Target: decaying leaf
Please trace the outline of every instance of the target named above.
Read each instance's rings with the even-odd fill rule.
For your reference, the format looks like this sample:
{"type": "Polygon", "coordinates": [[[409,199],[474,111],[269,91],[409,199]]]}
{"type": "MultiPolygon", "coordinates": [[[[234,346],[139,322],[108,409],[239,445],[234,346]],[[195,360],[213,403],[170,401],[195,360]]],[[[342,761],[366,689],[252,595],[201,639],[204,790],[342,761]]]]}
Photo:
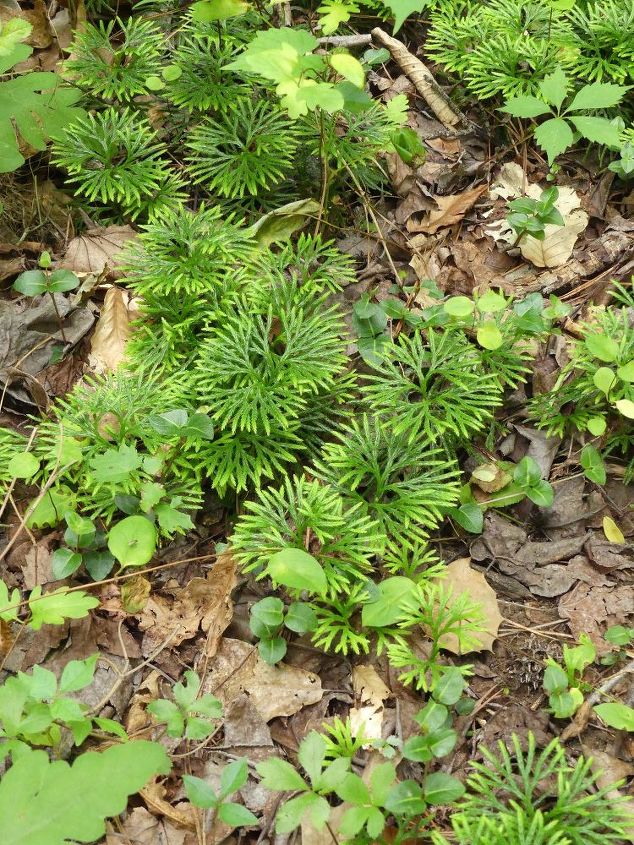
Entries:
{"type": "MultiPolygon", "coordinates": [[[[470,558],[462,558],[454,561],[446,567],[446,574],[442,582],[445,587],[452,589],[452,595],[454,600],[464,593],[468,594],[470,599],[480,605],[482,613],[486,621],[484,630],[476,634],[475,638],[481,643],[479,648],[470,649],[467,651],[491,650],[493,643],[496,638],[502,619],[499,609],[495,592],[488,584],[483,574],[471,568],[470,563],[470,558]]],[[[455,635],[448,635],[442,639],[442,647],[456,654],[464,653],[464,649],[460,649],[455,635]]]]}
{"type": "Polygon", "coordinates": [[[128,242],[136,237],[136,232],[129,226],[119,226],[115,225],[88,230],[70,241],[63,259],[57,266],[64,269],[69,269],[76,273],[90,273],[96,275],[100,275],[107,271],[114,279],[120,275],[120,268],[121,254],[124,247],[128,242]]]}
{"type": "Polygon", "coordinates": [[[235,586],[236,570],[232,557],[228,552],[220,556],[206,578],[193,578],[183,587],[177,587],[171,591],[173,596],[171,600],[159,594],[150,596],[139,620],[139,629],[145,632],[142,647],[143,653],[146,657],[168,639],[172,647],[194,637],[200,629],[207,634],[206,653],[210,658],[214,655],[223,632],[230,622],[233,614],[233,606],[230,596],[235,586]]]}
{"type": "Polygon", "coordinates": [[[351,708],[349,716],[353,732],[355,736],[361,733],[368,739],[380,739],[382,735],[383,713],[383,702],[393,694],[381,679],[372,665],[362,664],[354,667],[352,671],[352,680],[354,692],[361,706],[351,708]]]}
{"type": "Polygon", "coordinates": [[[240,640],[224,638],[210,666],[203,685],[203,693],[210,693],[221,699],[226,706],[243,693],[247,693],[264,720],[268,722],[277,716],[290,716],[307,704],[313,704],[320,700],[322,695],[321,681],[317,675],[299,668],[280,663],[274,666],[269,665],[260,659],[257,648],[240,640]]]}
{"type": "Polygon", "coordinates": [[[621,625],[631,628],[634,624],[634,585],[628,584],[610,587],[589,585],[585,583],[578,583],[575,588],[560,599],[558,607],[560,617],[567,620],[571,633],[578,638],[581,633],[587,633],[595,645],[598,654],[603,655],[612,648],[604,639],[604,633],[610,626],[621,625]]]}
{"type": "Polygon", "coordinates": [[[431,211],[427,219],[417,224],[411,217],[408,221],[407,227],[410,232],[422,232],[430,234],[436,233],[439,228],[451,226],[461,221],[464,216],[482,194],[486,192],[488,186],[484,185],[458,194],[434,197],[439,209],[431,211]]]}
{"type": "Polygon", "coordinates": [[[106,293],[101,313],[92,338],[89,362],[93,369],[99,373],[114,372],[125,356],[125,347],[131,332],[131,321],[136,313],[130,307],[129,294],[121,288],[113,286],[106,293]]]}

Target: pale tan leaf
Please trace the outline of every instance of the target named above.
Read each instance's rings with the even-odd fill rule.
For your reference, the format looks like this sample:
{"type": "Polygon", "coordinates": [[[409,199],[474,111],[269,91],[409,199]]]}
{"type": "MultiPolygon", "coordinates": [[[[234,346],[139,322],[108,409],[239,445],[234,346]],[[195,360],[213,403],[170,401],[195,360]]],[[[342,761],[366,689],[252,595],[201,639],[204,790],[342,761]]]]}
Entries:
{"type": "Polygon", "coordinates": [[[125,355],[125,347],[131,332],[131,316],[129,308],[129,298],[127,292],[113,285],[106,293],[101,313],[92,338],[89,362],[92,368],[99,373],[111,372],[117,369],[125,355]]]}
{"type": "Polygon", "coordinates": [[[446,574],[441,583],[447,588],[451,588],[453,601],[466,592],[470,600],[480,605],[481,612],[485,619],[484,627],[482,631],[475,634],[475,638],[480,641],[480,646],[469,649],[460,649],[456,635],[452,635],[442,638],[442,647],[455,654],[459,654],[471,651],[491,650],[493,643],[497,636],[502,617],[499,609],[495,591],[489,586],[483,574],[471,568],[470,563],[470,558],[461,558],[450,563],[446,568],[446,574]]]}
{"type": "Polygon", "coordinates": [[[566,263],[572,254],[578,235],[586,229],[589,219],[587,213],[579,209],[562,214],[566,223],[562,227],[551,224],[545,225],[545,238],[541,241],[529,235],[524,235],[519,242],[520,249],[522,256],[538,267],[557,267],[566,263]]]}
{"type": "Polygon", "coordinates": [[[137,236],[136,232],[129,226],[119,226],[115,225],[88,230],[70,241],[63,259],[57,266],[78,273],[91,273],[95,275],[101,275],[106,270],[115,278],[119,276],[121,253],[125,245],[137,236]]]}
{"type": "Polygon", "coordinates": [[[355,737],[361,732],[367,739],[378,739],[382,738],[383,713],[384,709],[383,702],[392,695],[390,689],[386,686],[373,667],[367,664],[361,664],[353,668],[352,675],[353,690],[361,706],[351,708],[349,715],[352,730],[355,737]]]}
{"type": "Polygon", "coordinates": [[[428,218],[419,223],[412,218],[408,219],[407,227],[410,232],[423,232],[431,234],[436,233],[439,228],[451,226],[461,221],[466,213],[474,204],[481,195],[487,191],[487,186],[484,185],[455,195],[439,196],[434,197],[439,210],[431,211],[428,218]]]}

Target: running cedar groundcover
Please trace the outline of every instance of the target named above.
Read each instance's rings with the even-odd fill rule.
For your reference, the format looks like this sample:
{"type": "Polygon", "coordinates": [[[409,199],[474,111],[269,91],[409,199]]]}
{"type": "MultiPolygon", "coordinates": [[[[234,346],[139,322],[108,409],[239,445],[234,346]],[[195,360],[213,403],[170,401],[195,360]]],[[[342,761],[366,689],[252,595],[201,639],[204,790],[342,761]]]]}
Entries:
{"type": "Polygon", "coordinates": [[[0,826],[2,845],[215,845],[223,842],[318,845],[597,845],[634,843],[634,96],[634,6],[631,0],[356,0],[324,0],[323,5],[251,4],[243,0],[39,1],[0,8],[0,826]]]}

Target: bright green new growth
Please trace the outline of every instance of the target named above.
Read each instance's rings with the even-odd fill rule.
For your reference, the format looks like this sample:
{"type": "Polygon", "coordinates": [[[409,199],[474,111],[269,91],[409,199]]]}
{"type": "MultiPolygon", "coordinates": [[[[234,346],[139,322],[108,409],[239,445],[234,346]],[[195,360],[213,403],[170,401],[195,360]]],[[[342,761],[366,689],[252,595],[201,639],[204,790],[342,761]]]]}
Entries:
{"type": "Polygon", "coordinates": [[[212,330],[208,339],[202,344],[197,363],[196,385],[200,401],[211,408],[211,415],[226,431],[270,434],[273,427],[282,429],[293,428],[294,421],[299,422],[308,396],[317,395],[331,388],[337,375],[343,371],[346,361],[342,338],[342,322],[336,309],[323,307],[323,299],[303,294],[290,283],[264,291],[260,301],[241,300],[234,316],[229,316],[224,325],[212,330]]]}
{"type": "MultiPolygon", "coordinates": [[[[534,734],[529,734],[527,750],[523,750],[520,739],[514,735],[510,750],[500,741],[497,755],[484,748],[485,763],[473,763],[474,774],[467,779],[467,791],[452,820],[459,830],[474,829],[481,817],[488,817],[495,827],[503,829],[510,837],[507,842],[534,842],[525,836],[532,826],[549,836],[535,841],[545,843],[558,842],[574,845],[605,845],[612,842],[620,842],[626,837],[627,811],[623,803],[613,797],[612,787],[596,787],[597,775],[591,769],[591,760],[580,757],[574,766],[567,763],[565,751],[558,739],[554,739],[542,752],[537,752],[534,734]]],[[[489,839],[474,840],[473,845],[488,845],[489,839]]]]}
{"type": "Polygon", "coordinates": [[[539,84],[561,64],[570,77],[587,82],[616,82],[622,84],[632,77],[632,31],[634,12],[631,3],[617,0],[584,4],[573,3],[563,11],[547,0],[536,0],[528,4],[513,0],[488,0],[475,4],[463,2],[441,3],[431,15],[432,26],[425,44],[425,52],[449,71],[458,75],[472,93],[482,100],[500,96],[509,97],[537,94],[539,84]]]}
{"type": "Polygon", "coordinates": [[[576,133],[587,140],[608,146],[613,149],[621,149],[620,132],[616,123],[604,117],[585,114],[617,106],[627,91],[625,87],[610,83],[592,83],[576,91],[571,101],[564,107],[570,88],[570,81],[562,69],[558,68],[539,82],[537,90],[539,96],[525,95],[510,98],[501,110],[515,117],[530,118],[551,115],[548,119],[538,125],[534,132],[535,141],[546,151],[550,165],[574,143],[576,133]]]}
{"type": "Polygon", "coordinates": [[[273,188],[284,180],[292,166],[299,139],[293,124],[281,111],[263,99],[256,102],[242,97],[231,109],[212,118],[206,118],[191,131],[186,144],[188,152],[188,168],[196,184],[203,184],[211,192],[227,198],[237,198],[247,195],[256,196],[273,188]]]}
{"type": "Polygon", "coordinates": [[[467,439],[474,433],[481,430],[492,417],[493,411],[502,401],[501,388],[496,374],[484,372],[477,350],[459,334],[448,330],[437,332],[430,329],[426,339],[420,331],[409,337],[401,333],[397,342],[388,351],[388,355],[377,374],[368,376],[364,388],[365,398],[377,412],[392,416],[392,431],[397,435],[406,434],[410,443],[421,436],[431,443],[449,439],[467,439]]]}
{"type": "Polygon", "coordinates": [[[458,495],[458,467],[442,450],[433,448],[422,439],[411,442],[405,431],[396,435],[390,422],[384,423],[365,415],[336,434],[337,441],[325,444],[315,470],[317,475],[329,482],[352,504],[361,503],[369,515],[377,521],[390,543],[402,549],[411,549],[419,542],[424,542],[430,530],[438,525],[449,507],[456,503],[458,495]]]}
{"type": "Polygon", "coordinates": [[[364,580],[372,571],[373,558],[382,548],[385,541],[377,523],[364,513],[361,505],[346,507],[343,498],[327,485],[297,477],[287,479],[279,489],[261,490],[257,501],[245,503],[247,512],[237,521],[231,541],[234,554],[246,572],[255,571],[261,578],[268,574],[267,568],[272,557],[287,548],[306,550],[307,541],[309,550],[325,572],[329,596],[345,595],[359,582],[364,580]]]}
{"type": "Polygon", "coordinates": [[[161,217],[177,206],[185,196],[182,185],[171,171],[166,158],[166,148],[148,122],[127,107],[122,109],[113,107],[73,122],[63,133],[57,135],[53,149],[53,162],[68,171],[68,182],[75,185],[77,191],[89,201],[100,203],[111,208],[115,212],[134,220],[144,213],[150,219],[161,217]]]}

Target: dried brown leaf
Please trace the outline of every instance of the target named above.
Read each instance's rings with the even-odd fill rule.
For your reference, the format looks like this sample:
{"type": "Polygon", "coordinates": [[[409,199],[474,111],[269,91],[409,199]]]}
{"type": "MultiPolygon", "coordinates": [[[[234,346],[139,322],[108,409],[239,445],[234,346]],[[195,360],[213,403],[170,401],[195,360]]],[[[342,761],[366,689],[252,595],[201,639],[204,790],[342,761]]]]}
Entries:
{"type": "Polygon", "coordinates": [[[136,232],[129,226],[110,226],[88,230],[82,234],[72,239],[67,248],[64,258],[57,267],[71,270],[77,273],[91,273],[95,275],[101,275],[106,269],[115,278],[119,276],[121,254],[122,250],[127,243],[136,237],[136,232]]]}
{"type": "Polygon", "coordinates": [[[352,671],[352,683],[355,694],[361,706],[351,708],[349,715],[352,729],[355,736],[361,733],[368,739],[378,739],[382,738],[383,713],[384,709],[383,702],[392,695],[391,691],[385,684],[371,665],[363,664],[354,667],[352,671]]]}
{"type": "Polygon", "coordinates": [[[468,594],[469,598],[480,605],[481,611],[486,621],[484,630],[476,634],[476,639],[480,641],[480,646],[465,650],[460,648],[456,635],[447,635],[441,639],[442,647],[455,654],[465,653],[471,651],[491,650],[502,620],[497,601],[496,593],[488,584],[483,574],[471,568],[470,563],[470,558],[461,558],[450,563],[446,568],[446,575],[442,582],[444,586],[452,589],[451,603],[464,593],[468,594]]]}
{"type": "Polygon", "coordinates": [[[418,224],[410,218],[407,227],[410,232],[422,232],[433,234],[437,232],[439,228],[451,226],[461,221],[466,213],[475,203],[480,196],[487,191],[487,185],[465,191],[459,194],[433,197],[438,205],[438,210],[430,212],[429,218],[418,224]]]}
{"type": "Polygon", "coordinates": [[[282,663],[272,667],[260,659],[256,648],[240,640],[224,638],[210,666],[203,688],[203,693],[211,693],[221,699],[226,706],[243,693],[247,693],[263,719],[267,722],[276,717],[292,715],[306,705],[315,703],[321,699],[322,691],[320,679],[314,673],[282,663]]]}

